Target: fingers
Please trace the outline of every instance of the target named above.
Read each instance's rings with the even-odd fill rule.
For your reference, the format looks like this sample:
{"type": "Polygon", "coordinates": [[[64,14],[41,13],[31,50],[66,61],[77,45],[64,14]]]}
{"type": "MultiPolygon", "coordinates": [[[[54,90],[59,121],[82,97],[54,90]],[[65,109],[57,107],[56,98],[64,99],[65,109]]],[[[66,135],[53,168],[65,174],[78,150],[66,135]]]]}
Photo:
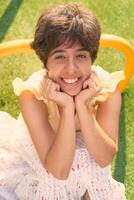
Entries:
{"type": "Polygon", "coordinates": [[[99,81],[98,83],[98,78],[96,73],[93,71],[92,70],[90,77],[90,79],[98,85],[99,81]]]}
{"type": "Polygon", "coordinates": [[[90,92],[92,90],[96,93],[100,92],[100,91],[102,88],[98,80],[97,74],[93,71],[92,71],[90,75],[89,79],[86,80],[83,84],[83,89],[90,89],[90,92]]]}
{"type": "Polygon", "coordinates": [[[83,89],[85,89],[89,87],[89,79],[87,80],[85,80],[83,84],[83,89]]]}
{"type": "Polygon", "coordinates": [[[56,93],[54,92],[59,92],[60,90],[60,85],[56,83],[50,79],[49,80],[48,76],[44,76],[44,78],[42,84],[42,94],[44,98],[51,99],[52,94],[56,93]]]}

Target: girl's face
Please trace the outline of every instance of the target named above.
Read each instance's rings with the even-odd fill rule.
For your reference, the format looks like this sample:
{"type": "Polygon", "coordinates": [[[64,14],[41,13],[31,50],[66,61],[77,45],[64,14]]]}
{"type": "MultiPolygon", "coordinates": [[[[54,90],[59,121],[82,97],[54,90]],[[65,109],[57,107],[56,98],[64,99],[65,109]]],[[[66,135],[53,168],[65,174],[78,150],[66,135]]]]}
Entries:
{"type": "Polygon", "coordinates": [[[48,74],[49,78],[60,85],[61,91],[62,91],[72,96],[75,96],[82,90],[84,81],[89,78],[91,71],[91,65],[92,63],[91,58],[89,52],[82,47],[79,43],[75,43],[70,47],[68,49],[67,45],[63,44],[52,50],[49,55],[47,63],[48,74]]]}

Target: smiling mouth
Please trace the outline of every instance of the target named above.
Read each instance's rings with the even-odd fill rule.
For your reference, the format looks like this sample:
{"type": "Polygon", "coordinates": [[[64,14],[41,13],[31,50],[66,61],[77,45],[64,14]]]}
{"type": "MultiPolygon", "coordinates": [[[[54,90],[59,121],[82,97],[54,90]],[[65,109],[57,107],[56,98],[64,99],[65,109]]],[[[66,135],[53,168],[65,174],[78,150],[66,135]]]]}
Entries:
{"type": "Polygon", "coordinates": [[[67,78],[61,78],[62,81],[67,84],[71,84],[70,85],[78,83],[81,78],[82,77],[78,77],[76,78],[71,79],[67,78]]]}
{"type": "Polygon", "coordinates": [[[66,83],[70,84],[75,83],[77,82],[79,78],[71,79],[66,79],[62,78],[62,80],[66,83]]]}

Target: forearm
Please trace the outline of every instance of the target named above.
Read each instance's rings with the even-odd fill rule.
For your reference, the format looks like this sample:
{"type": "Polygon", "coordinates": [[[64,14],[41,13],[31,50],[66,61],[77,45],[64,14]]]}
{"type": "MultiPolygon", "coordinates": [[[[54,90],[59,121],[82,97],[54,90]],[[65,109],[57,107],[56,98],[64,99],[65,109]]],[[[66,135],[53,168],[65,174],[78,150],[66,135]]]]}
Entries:
{"type": "Polygon", "coordinates": [[[75,134],[74,111],[72,108],[68,108],[68,109],[61,110],[60,116],[60,120],[59,125],[57,132],[55,136],[55,139],[48,152],[45,161],[45,167],[56,177],[61,179],[65,179],[67,178],[73,161],[75,149],[75,134]]]}
{"type": "Polygon", "coordinates": [[[86,145],[89,152],[99,165],[103,167],[111,163],[112,160],[114,156],[117,151],[117,148],[115,143],[104,131],[100,126],[93,115],[88,110],[86,105],[84,104],[79,105],[78,107],[77,105],[77,110],[80,122],[81,129],[86,145]]]}

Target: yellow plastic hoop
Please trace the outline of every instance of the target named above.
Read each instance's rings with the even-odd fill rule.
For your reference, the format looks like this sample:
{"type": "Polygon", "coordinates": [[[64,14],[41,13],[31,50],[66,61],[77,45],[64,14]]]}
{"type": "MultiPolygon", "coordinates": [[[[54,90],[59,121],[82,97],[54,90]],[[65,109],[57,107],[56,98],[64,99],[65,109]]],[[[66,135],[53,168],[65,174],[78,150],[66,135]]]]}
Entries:
{"type": "Polygon", "coordinates": [[[134,49],[130,43],[128,41],[121,37],[113,35],[107,34],[102,34],[100,42],[100,47],[103,48],[109,47],[116,48],[121,52],[124,54],[126,61],[124,68],[125,78],[125,80],[120,81],[119,86],[121,92],[123,92],[125,89],[127,85],[129,80],[133,74],[134,72],[134,49]]]}

